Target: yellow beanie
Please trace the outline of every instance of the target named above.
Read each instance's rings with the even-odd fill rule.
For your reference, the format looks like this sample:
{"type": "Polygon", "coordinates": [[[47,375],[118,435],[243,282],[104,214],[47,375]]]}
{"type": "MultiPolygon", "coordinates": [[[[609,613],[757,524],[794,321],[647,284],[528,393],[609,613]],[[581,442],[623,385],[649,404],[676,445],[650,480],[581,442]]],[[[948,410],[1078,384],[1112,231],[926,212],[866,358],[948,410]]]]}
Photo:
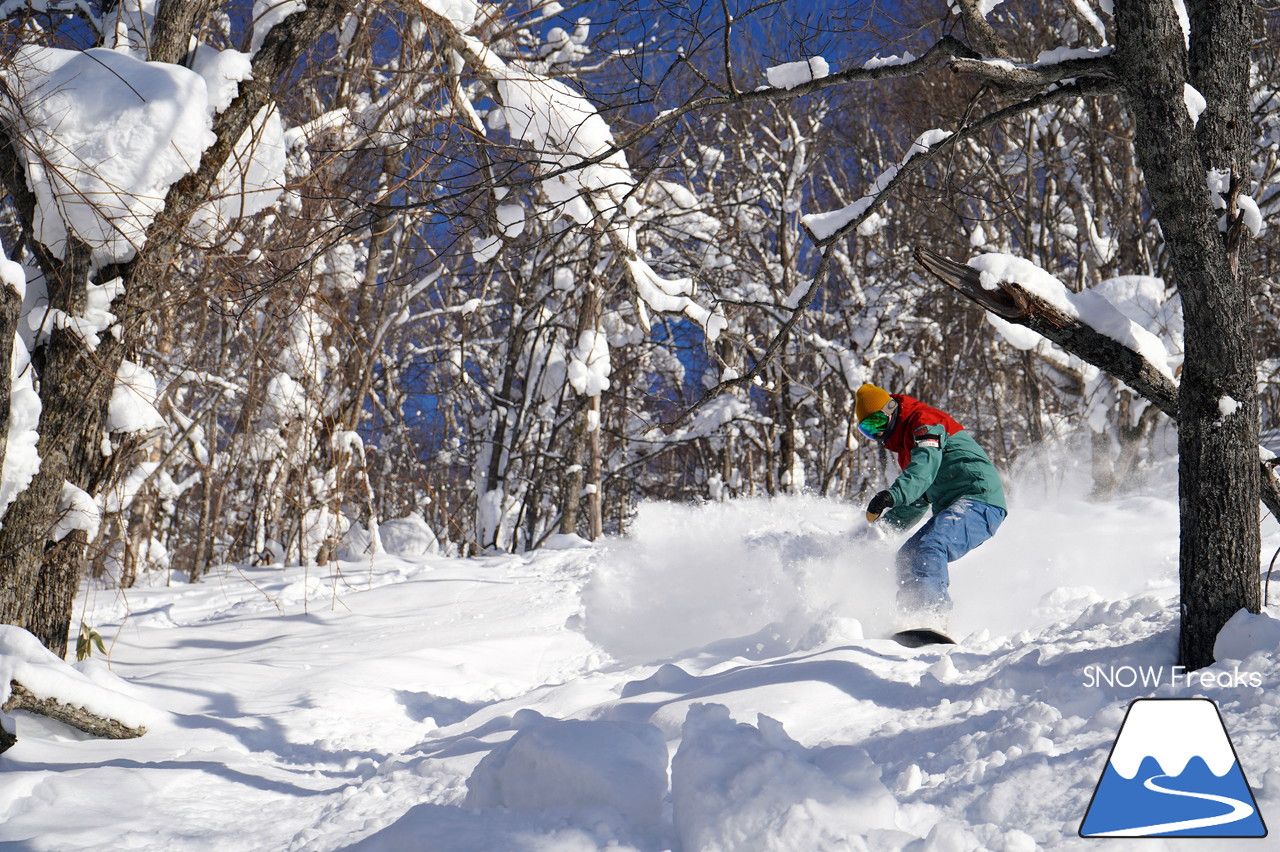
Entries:
{"type": "Polygon", "coordinates": [[[890,394],[885,390],[870,384],[864,384],[855,392],[855,423],[860,422],[872,413],[881,410],[890,400],[890,394]]]}

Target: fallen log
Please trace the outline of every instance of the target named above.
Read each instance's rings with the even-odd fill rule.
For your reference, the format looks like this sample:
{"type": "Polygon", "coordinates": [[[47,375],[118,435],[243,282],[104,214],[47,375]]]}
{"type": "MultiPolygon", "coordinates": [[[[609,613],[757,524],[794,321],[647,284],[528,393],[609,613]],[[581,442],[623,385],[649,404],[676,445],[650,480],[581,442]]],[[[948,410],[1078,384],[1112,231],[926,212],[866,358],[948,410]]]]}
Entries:
{"type": "MultiPolygon", "coordinates": [[[[146,733],[146,727],[131,727],[119,721],[96,714],[82,707],[73,706],[54,699],[39,696],[16,680],[10,680],[10,697],[0,707],[0,711],[7,712],[20,710],[45,716],[97,737],[112,739],[127,739],[139,737],[146,733]]],[[[16,744],[17,738],[13,732],[7,731],[0,723],[0,754],[16,744]]]]}

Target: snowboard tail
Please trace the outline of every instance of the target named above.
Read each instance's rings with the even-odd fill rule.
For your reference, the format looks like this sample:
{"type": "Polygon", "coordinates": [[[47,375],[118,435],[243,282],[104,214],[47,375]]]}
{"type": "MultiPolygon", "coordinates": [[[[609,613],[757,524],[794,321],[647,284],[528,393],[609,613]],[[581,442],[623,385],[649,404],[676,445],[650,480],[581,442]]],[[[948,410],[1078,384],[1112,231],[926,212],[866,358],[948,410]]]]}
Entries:
{"type": "Polygon", "coordinates": [[[896,632],[892,638],[904,646],[913,648],[931,645],[955,645],[956,641],[944,633],[931,628],[917,628],[896,632]]]}

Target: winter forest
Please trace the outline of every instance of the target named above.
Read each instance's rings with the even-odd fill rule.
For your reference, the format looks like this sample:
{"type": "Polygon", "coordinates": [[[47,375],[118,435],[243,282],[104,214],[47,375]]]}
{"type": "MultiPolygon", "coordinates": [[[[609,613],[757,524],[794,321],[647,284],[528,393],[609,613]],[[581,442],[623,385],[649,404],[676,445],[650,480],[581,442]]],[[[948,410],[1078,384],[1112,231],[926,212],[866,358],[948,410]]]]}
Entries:
{"type": "MultiPolygon", "coordinates": [[[[1014,255],[1052,274],[1072,297],[1109,301],[1155,343],[1155,366],[1172,378],[1182,372],[1183,308],[1169,251],[1135,155],[1133,116],[1116,95],[1111,2],[860,4],[597,3],[578,6],[438,0],[409,3],[162,3],[12,3],[4,9],[4,334],[11,337],[3,482],[4,613],[57,648],[68,630],[68,593],[81,575],[127,587],[154,571],[196,582],[224,563],[315,563],[378,551],[386,529],[431,536],[453,554],[533,550],[554,534],[624,534],[638,502],[803,492],[856,499],[885,474],[885,456],[859,450],[850,419],[852,389],[869,380],[953,411],[1004,468],[1043,464],[1042,447],[1087,444],[1098,498],[1124,491],[1177,445],[1167,416],[1103,370],[957,297],[912,258],[916,246],[962,262],[977,254],[1014,255]]],[[[1239,54],[1247,68],[1245,150],[1209,183],[1247,300],[1262,424],[1273,423],[1280,400],[1280,330],[1271,221],[1280,209],[1280,97],[1273,13],[1246,3],[1242,41],[1212,48],[1239,54]]],[[[1199,121],[1206,99],[1187,83],[1188,127],[1199,121]]],[[[1192,34],[1182,2],[1168,3],[1192,34]]]]}
{"type": "MultiPolygon", "coordinates": [[[[1026,661],[1120,646],[1119,660],[1206,668],[1280,644],[1263,592],[1280,500],[1280,7],[1271,0],[702,0],[561,0],[9,0],[0,5],[0,690],[6,704],[135,687],[93,664],[113,650],[128,675],[127,619],[181,631],[267,608],[290,625],[287,603],[347,587],[367,569],[371,612],[401,617],[392,584],[444,569],[453,609],[421,630],[481,673],[453,689],[400,692],[396,712],[369,711],[396,743],[344,740],[305,714],[342,690],[291,693],[293,721],[260,728],[247,753],[276,750],[256,787],[295,802],[279,766],[333,763],[357,806],[331,804],[327,827],[261,847],[341,848],[386,829],[371,849],[419,848],[417,831],[445,826],[443,849],[1032,849],[1056,845],[1097,776],[1079,759],[1056,764],[1071,792],[1019,775],[1022,756],[1104,753],[1123,714],[1120,692],[1081,698],[1067,663],[1046,673],[1026,661]],[[901,660],[869,644],[877,616],[812,615],[816,605],[859,595],[826,575],[868,498],[897,475],[896,461],[857,433],[852,396],[867,381],[949,411],[1025,494],[1084,478],[1087,509],[1030,504],[986,570],[1025,565],[1027,554],[1094,536],[1097,550],[1036,605],[1007,592],[1004,607],[1068,619],[1048,634],[972,638],[957,655],[901,660]],[[770,696],[776,683],[744,663],[800,650],[835,655],[874,682],[865,730],[827,722],[823,677],[801,678],[809,716],[770,696]],[[805,829],[761,817],[790,794],[761,781],[754,798],[712,800],[731,763],[758,746],[783,762],[777,777],[832,808],[805,829]],[[720,704],[641,714],[637,695],[681,693],[712,677],[736,686],[760,724],[737,727],[720,704]],[[940,719],[935,695],[963,736],[930,738],[934,767],[898,742],[895,714],[940,719]],[[564,817],[538,790],[605,786],[609,818],[564,817]],[[757,599],[688,563],[695,554],[717,569],[736,559],[774,595],[757,599]],[[481,628],[440,628],[465,615],[528,640],[506,669],[481,628]],[[1159,588],[1165,596],[1107,599],[1071,579],[1131,568],[1126,595],[1159,588]],[[985,773],[1050,805],[972,804],[985,773]],[[580,767],[549,779],[519,769],[519,739],[535,764],[580,767]],[[98,685],[60,688],[62,673],[42,645],[98,685]],[[461,806],[537,813],[523,817],[469,822],[461,806]],[[480,760],[470,742],[508,729],[520,732],[480,760]],[[653,541],[674,572],[637,567],[653,541]],[[208,611],[157,602],[178,587],[208,611]],[[377,816],[362,796],[375,786],[389,804],[377,816]],[[937,812],[968,826],[938,833],[937,812]],[[522,810],[505,782],[536,802],[522,810]]],[[[367,696],[411,670],[362,651],[338,681],[367,696]]],[[[250,623],[273,664],[302,654],[303,633],[250,623]]],[[[98,698],[99,715],[129,728],[132,704],[98,698]]],[[[134,672],[139,679],[200,676],[177,664],[134,672]]],[[[271,681],[256,673],[235,682],[233,704],[271,681]]],[[[110,848],[91,819],[73,848],[110,848]]],[[[172,646],[178,661],[214,640],[193,636],[172,646]]],[[[1227,711],[1229,720],[1274,706],[1261,699],[1227,711]]],[[[220,769],[240,761],[197,737],[220,769]]],[[[1280,771],[1270,770],[1263,801],[1280,799],[1280,771]]],[[[190,718],[267,718],[190,708],[190,718]]],[[[453,666],[431,657],[429,676],[452,677],[453,666]]],[[[0,713],[0,752],[15,739],[0,713]]]]}

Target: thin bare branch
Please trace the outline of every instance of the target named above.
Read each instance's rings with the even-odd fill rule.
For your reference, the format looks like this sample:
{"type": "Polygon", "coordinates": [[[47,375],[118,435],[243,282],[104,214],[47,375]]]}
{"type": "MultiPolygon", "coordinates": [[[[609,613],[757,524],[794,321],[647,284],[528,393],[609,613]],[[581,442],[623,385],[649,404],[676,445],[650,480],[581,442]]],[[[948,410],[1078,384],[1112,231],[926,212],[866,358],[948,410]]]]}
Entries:
{"type": "Polygon", "coordinates": [[[914,173],[930,163],[957,142],[978,134],[1010,118],[1033,111],[1058,102],[1093,96],[1116,93],[1116,87],[1108,82],[1090,80],[1069,84],[1039,94],[991,113],[938,141],[926,150],[916,153],[908,158],[862,210],[829,235],[818,237],[806,226],[816,245],[825,246],[844,238],[883,206],[888,197],[914,173]]]}

